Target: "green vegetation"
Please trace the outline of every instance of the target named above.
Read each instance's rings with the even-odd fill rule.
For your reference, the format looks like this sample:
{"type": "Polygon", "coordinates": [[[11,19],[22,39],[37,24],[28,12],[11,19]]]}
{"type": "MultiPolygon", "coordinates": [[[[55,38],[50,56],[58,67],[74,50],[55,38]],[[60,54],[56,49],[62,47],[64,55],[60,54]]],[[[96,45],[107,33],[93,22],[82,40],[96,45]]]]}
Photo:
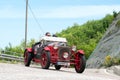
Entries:
{"type": "Polygon", "coordinates": [[[113,11],[113,15],[115,19],[116,18],[119,12],[118,13],[115,11],[113,11]]]}
{"type": "MultiPolygon", "coordinates": [[[[22,41],[20,45],[13,47],[15,46],[12,46],[9,42],[9,45],[4,48],[6,49],[2,50],[2,48],[0,51],[3,53],[16,56],[23,56],[24,50],[24,41],[22,41]]],[[[34,45],[35,41],[36,40],[32,39],[27,43],[27,47],[31,47],[32,45],[33,43],[34,45]]]]}
{"type": "Polygon", "coordinates": [[[93,20],[89,21],[82,25],[76,24],[72,25],[74,26],[69,27],[65,30],[64,30],[61,32],[56,34],[59,36],[67,38],[68,42],[69,42],[68,44],[72,46],[72,45],[76,45],[77,47],[77,49],[83,49],[85,52],[86,58],[88,58],[95,48],[97,44],[105,32],[106,30],[109,26],[110,23],[111,25],[112,20],[113,22],[114,16],[112,15],[108,15],[110,14],[106,15],[103,19],[99,20],[93,20]]]}
{"type": "Polygon", "coordinates": [[[0,63],[7,63],[16,64],[21,62],[13,60],[4,59],[0,59],[0,63]]]}
{"type": "Polygon", "coordinates": [[[114,57],[114,58],[109,55],[107,56],[106,56],[104,61],[103,66],[108,67],[115,65],[119,65],[120,63],[120,58],[114,57]]]}

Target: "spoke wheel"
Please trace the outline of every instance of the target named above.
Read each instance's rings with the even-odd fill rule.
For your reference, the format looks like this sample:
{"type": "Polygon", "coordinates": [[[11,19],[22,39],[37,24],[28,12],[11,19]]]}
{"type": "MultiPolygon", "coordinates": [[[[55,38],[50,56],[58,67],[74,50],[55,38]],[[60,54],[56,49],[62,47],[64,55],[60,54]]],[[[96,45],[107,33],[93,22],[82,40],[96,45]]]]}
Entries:
{"type": "Polygon", "coordinates": [[[75,59],[75,66],[74,64],[76,72],[78,73],[82,73],[85,69],[86,64],[86,60],[84,55],[78,54],[75,59]]]}
{"type": "Polygon", "coordinates": [[[49,69],[50,63],[50,52],[43,51],[43,53],[41,55],[41,65],[43,69],[49,69]]]}

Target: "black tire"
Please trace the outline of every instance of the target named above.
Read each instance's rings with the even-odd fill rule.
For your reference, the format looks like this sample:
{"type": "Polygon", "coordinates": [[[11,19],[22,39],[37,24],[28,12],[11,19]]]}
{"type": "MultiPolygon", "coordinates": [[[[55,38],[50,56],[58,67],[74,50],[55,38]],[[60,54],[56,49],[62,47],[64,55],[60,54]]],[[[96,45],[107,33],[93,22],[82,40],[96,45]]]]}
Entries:
{"type": "Polygon", "coordinates": [[[24,58],[24,62],[25,66],[29,67],[31,63],[32,57],[32,53],[30,53],[26,51],[25,54],[24,58]]]}
{"type": "Polygon", "coordinates": [[[55,65],[55,69],[58,70],[62,69],[61,68],[61,65],[55,65]]]}
{"type": "Polygon", "coordinates": [[[41,61],[41,65],[43,69],[49,69],[50,65],[50,52],[46,51],[43,51],[41,55],[41,59],[40,57],[41,61]]]}
{"type": "Polygon", "coordinates": [[[78,73],[82,73],[85,69],[86,64],[86,60],[84,55],[78,54],[77,57],[79,57],[74,59],[79,61],[76,61],[74,67],[75,65],[75,71],[78,73]]]}

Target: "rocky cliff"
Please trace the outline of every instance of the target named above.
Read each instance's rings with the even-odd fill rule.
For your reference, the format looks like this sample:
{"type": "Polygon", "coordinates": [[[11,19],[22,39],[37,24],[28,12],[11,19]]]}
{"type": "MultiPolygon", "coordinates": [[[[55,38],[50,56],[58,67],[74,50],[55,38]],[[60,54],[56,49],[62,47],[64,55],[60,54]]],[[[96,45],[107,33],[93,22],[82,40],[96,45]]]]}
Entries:
{"type": "Polygon", "coordinates": [[[104,35],[98,44],[96,48],[91,55],[87,61],[87,66],[85,67],[92,68],[99,68],[104,62],[106,56],[110,55],[112,57],[116,57],[120,58],[120,14],[119,12],[118,16],[117,16],[109,27],[104,35]]]}

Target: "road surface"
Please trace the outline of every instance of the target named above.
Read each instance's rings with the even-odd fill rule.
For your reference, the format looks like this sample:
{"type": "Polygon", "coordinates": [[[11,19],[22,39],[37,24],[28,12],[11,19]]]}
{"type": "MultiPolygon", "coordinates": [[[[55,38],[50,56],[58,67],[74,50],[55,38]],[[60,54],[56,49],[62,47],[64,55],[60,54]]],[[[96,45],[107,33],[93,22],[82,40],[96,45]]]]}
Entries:
{"type": "Polygon", "coordinates": [[[0,80],[120,80],[120,76],[115,75],[107,72],[106,71],[105,69],[87,69],[83,72],[85,73],[80,74],[76,73],[74,69],[75,68],[61,68],[61,70],[59,71],[55,70],[55,69],[50,67],[50,69],[48,70],[41,69],[41,68],[42,67],[33,65],[29,67],[25,67],[24,65],[20,64],[14,64],[0,63],[0,80]]]}

